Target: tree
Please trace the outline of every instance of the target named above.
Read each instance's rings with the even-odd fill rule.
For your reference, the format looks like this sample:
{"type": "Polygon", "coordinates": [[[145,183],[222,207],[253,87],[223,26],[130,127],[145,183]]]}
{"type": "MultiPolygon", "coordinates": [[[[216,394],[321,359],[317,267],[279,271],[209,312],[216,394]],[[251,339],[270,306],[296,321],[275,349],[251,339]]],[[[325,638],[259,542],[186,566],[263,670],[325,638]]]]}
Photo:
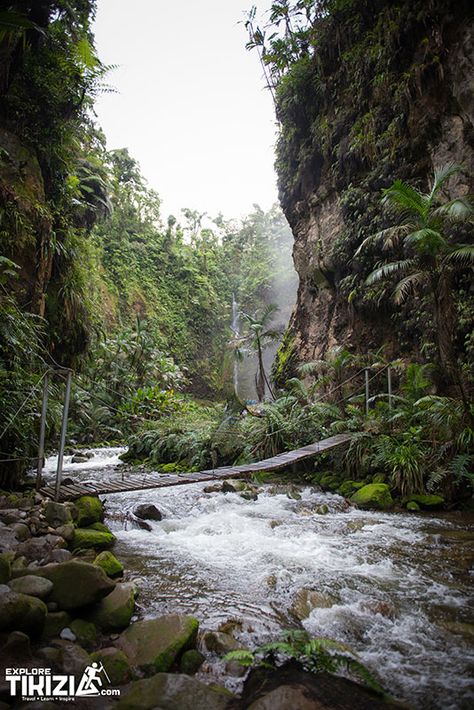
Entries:
{"type": "Polygon", "coordinates": [[[442,188],[452,176],[461,171],[461,167],[450,163],[435,171],[429,193],[424,193],[398,179],[387,189],[383,191],[383,202],[398,218],[399,223],[366,238],[355,253],[356,257],[373,245],[381,246],[383,251],[390,253],[392,260],[379,264],[366,278],[367,285],[393,277],[397,279],[393,294],[394,303],[399,304],[418,294],[426,294],[430,297],[437,350],[438,364],[449,381],[457,385],[463,399],[468,400],[456,360],[454,344],[455,308],[452,291],[453,271],[474,261],[474,246],[470,244],[451,243],[447,235],[449,224],[455,222],[471,222],[474,214],[472,203],[468,197],[457,197],[446,202],[441,201],[442,188]],[[393,261],[398,255],[403,257],[393,261]]]}
{"type": "Polygon", "coordinates": [[[248,332],[242,339],[243,344],[247,346],[251,352],[255,353],[257,357],[257,371],[255,377],[255,382],[257,397],[259,402],[263,401],[265,394],[265,385],[272,392],[265,370],[263,358],[263,351],[270,343],[278,341],[281,336],[280,332],[270,327],[273,317],[278,310],[277,304],[268,304],[261,313],[261,315],[255,314],[254,316],[244,313],[242,315],[247,324],[248,332]]]}

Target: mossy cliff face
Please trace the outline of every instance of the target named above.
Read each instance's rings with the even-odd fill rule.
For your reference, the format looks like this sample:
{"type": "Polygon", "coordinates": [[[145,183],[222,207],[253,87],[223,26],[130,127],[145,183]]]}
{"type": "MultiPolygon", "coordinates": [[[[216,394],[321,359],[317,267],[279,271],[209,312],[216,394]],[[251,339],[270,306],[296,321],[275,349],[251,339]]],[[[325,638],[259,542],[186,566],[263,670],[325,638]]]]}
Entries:
{"type": "MultiPolygon", "coordinates": [[[[277,166],[281,202],[295,237],[294,260],[300,279],[297,304],[289,326],[298,359],[305,361],[323,356],[331,346],[342,344],[362,353],[386,343],[390,354],[413,354],[420,342],[432,341],[430,311],[422,299],[396,310],[382,285],[367,287],[363,282],[374,266],[373,257],[353,260],[353,254],[364,238],[388,225],[380,204],[381,190],[399,178],[426,190],[432,170],[450,161],[462,164],[468,172],[473,166],[473,27],[466,2],[441,2],[341,0],[330,4],[329,14],[318,22],[310,39],[311,51],[293,64],[277,86],[277,112],[282,128],[278,145],[277,166]]],[[[466,194],[470,189],[466,176],[453,178],[448,186],[451,194],[466,194]]],[[[468,332],[458,332],[458,342],[463,343],[468,332]]],[[[457,286],[462,293],[462,276],[457,286]]]]}

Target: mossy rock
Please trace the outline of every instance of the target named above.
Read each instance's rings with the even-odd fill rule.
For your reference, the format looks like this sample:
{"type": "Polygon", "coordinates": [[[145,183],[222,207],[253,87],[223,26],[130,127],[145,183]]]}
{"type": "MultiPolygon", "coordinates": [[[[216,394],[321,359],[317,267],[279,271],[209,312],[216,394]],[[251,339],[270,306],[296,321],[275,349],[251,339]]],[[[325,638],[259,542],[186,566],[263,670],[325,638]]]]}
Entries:
{"type": "Polygon", "coordinates": [[[406,505],[406,509],[411,512],[416,512],[420,511],[420,506],[414,501],[409,501],[406,505]]]}
{"type": "Polygon", "coordinates": [[[115,583],[107,577],[101,568],[89,563],[76,560],[72,560],[61,563],[46,565],[31,572],[51,580],[54,586],[48,601],[56,602],[61,610],[69,610],[79,608],[93,604],[99,601],[114,589],[115,583]]]}
{"type": "Polygon", "coordinates": [[[76,619],[70,623],[70,627],[76,637],[79,644],[86,649],[95,647],[97,645],[98,637],[98,630],[94,624],[83,619],[76,619]]]}
{"type": "Polygon", "coordinates": [[[11,591],[0,593],[0,631],[22,631],[33,637],[40,636],[43,630],[47,612],[47,608],[44,602],[35,597],[11,591]]]}
{"type": "Polygon", "coordinates": [[[109,551],[102,551],[95,559],[93,564],[102,568],[107,575],[111,578],[119,577],[123,574],[124,568],[123,566],[113,553],[109,551]]]}
{"type": "Polygon", "coordinates": [[[11,552],[5,552],[0,554],[0,584],[7,584],[11,577],[11,568],[13,559],[15,554],[11,552]]]}
{"type": "Polygon", "coordinates": [[[341,496],[348,497],[355,491],[363,485],[358,486],[357,482],[351,480],[347,480],[342,483],[337,490],[337,491],[341,496]]]}
{"type": "Polygon", "coordinates": [[[76,528],[73,539],[71,543],[71,549],[92,549],[102,550],[110,548],[115,544],[116,540],[115,536],[107,529],[107,531],[99,531],[92,527],[86,528],[76,528]]]}
{"type": "Polygon", "coordinates": [[[381,473],[377,473],[372,476],[372,483],[386,483],[386,478],[385,474],[381,473]]]}
{"type": "Polygon", "coordinates": [[[99,498],[95,496],[82,496],[75,501],[75,505],[77,512],[77,517],[76,522],[78,527],[87,527],[98,522],[103,522],[104,516],[104,512],[102,504],[99,498]]]}
{"type": "Polygon", "coordinates": [[[419,507],[423,510],[435,510],[442,509],[445,504],[445,500],[442,496],[436,495],[429,495],[413,494],[404,500],[408,503],[413,502],[417,503],[419,507]]]}
{"type": "Polygon", "coordinates": [[[194,675],[199,669],[205,660],[205,656],[196,649],[191,649],[184,652],[180,660],[180,672],[187,675],[194,675]]]}
{"type": "Polygon", "coordinates": [[[234,696],[225,689],[218,686],[209,686],[184,674],[158,673],[152,677],[137,681],[130,684],[125,695],[123,695],[115,707],[119,710],[150,710],[157,708],[183,710],[225,710],[234,696]]]}
{"type": "Polygon", "coordinates": [[[121,634],[116,644],[129,658],[131,665],[150,675],[169,670],[180,653],[191,648],[195,645],[199,624],[195,617],[173,614],[153,619],[139,621],[133,624],[121,634]]]}
{"type": "Polygon", "coordinates": [[[129,662],[125,654],[115,647],[107,647],[90,654],[91,662],[102,663],[105,670],[110,680],[112,686],[125,684],[131,680],[132,674],[129,662]]]}
{"type": "Polygon", "coordinates": [[[117,584],[115,588],[111,593],[101,600],[94,610],[87,615],[87,619],[103,629],[114,631],[122,630],[128,626],[134,611],[135,606],[136,588],[133,583],[125,583],[121,584],[117,584]]]}
{"type": "Polygon", "coordinates": [[[326,473],[321,477],[320,482],[320,486],[324,489],[333,490],[337,490],[341,486],[341,482],[339,478],[333,473],[326,473]]]}
{"type": "Polygon", "coordinates": [[[57,612],[49,612],[46,617],[42,635],[43,639],[59,637],[62,630],[67,627],[70,627],[71,621],[70,615],[64,611],[57,612]]]}
{"type": "Polygon", "coordinates": [[[389,486],[387,484],[377,483],[373,483],[364,486],[354,493],[350,498],[351,502],[364,509],[372,509],[385,510],[390,509],[393,505],[393,500],[391,495],[389,486]]]}

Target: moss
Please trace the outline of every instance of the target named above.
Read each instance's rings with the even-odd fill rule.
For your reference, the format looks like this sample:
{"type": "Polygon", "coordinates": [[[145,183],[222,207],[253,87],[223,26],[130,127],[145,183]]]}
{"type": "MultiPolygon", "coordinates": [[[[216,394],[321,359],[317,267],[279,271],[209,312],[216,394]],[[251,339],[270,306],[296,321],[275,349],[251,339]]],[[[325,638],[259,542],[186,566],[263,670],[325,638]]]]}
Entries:
{"type": "Polygon", "coordinates": [[[409,501],[406,505],[406,509],[411,512],[416,512],[420,511],[420,508],[418,504],[414,501],[409,501]]]}
{"type": "Polygon", "coordinates": [[[75,505],[77,510],[77,517],[76,522],[79,527],[86,527],[98,522],[102,522],[104,518],[104,513],[102,504],[99,498],[94,496],[82,496],[75,501],[75,505]]]}
{"type": "Polygon", "coordinates": [[[75,619],[70,625],[71,629],[76,636],[79,644],[86,648],[92,648],[97,644],[98,634],[97,628],[93,623],[80,619],[75,619]]]}
{"type": "Polygon", "coordinates": [[[110,680],[112,686],[127,683],[131,678],[131,670],[130,665],[126,656],[123,652],[118,649],[110,647],[94,652],[90,656],[92,662],[102,663],[110,680]]]}
{"type": "Polygon", "coordinates": [[[373,483],[364,486],[354,493],[350,500],[358,506],[362,508],[371,509],[380,509],[382,510],[391,508],[393,504],[393,500],[391,495],[389,486],[387,484],[373,483]]]}
{"type": "Polygon", "coordinates": [[[124,567],[111,551],[103,551],[95,559],[93,564],[102,568],[107,575],[111,578],[117,577],[123,574],[124,567]]]}
{"type": "Polygon", "coordinates": [[[0,584],[6,584],[10,580],[11,574],[11,568],[12,558],[14,558],[14,553],[9,553],[8,552],[0,554],[0,584]]]}
{"type": "Polygon", "coordinates": [[[194,675],[199,669],[203,663],[205,659],[204,655],[195,649],[191,649],[184,652],[180,660],[180,672],[189,675],[194,675]]]}
{"type": "Polygon", "coordinates": [[[422,509],[427,510],[431,510],[442,509],[445,504],[445,500],[442,496],[436,495],[427,495],[413,494],[404,501],[408,503],[414,502],[422,509]]]}
{"type": "Polygon", "coordinates": [[[72,550],[93,548],[98,550],[107,549],[113,546],[116,540],[115,536],[111,532],[99,531],[92,528],[76,528],[71,545],[72,550]]]}
{"type": "Polygon", "coordinates": [[[284,386],[287,380],[296,374],[295,370],[297,358],[296,355],[296,348],[294,336],[288,328],[285,332],[282,342],[276,353],[274,363],[272,369],[272,378],[278,386],[284,386]]]}

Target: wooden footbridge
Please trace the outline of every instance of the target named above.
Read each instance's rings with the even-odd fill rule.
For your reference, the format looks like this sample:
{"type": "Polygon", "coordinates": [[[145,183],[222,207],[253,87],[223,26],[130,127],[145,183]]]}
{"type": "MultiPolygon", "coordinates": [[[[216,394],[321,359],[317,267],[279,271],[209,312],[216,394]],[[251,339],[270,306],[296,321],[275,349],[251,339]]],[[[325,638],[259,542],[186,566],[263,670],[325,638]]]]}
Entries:
{"type": "Polygon", "coordinates": [[[61,501],[72,500],[83,495],[96,495],[162,488],[201,482],[243,477],[260,472],[266,472],[277,471],[340,446],[349,442],[352,434],[339,434],[307,446],[254,463],[206,470],[187,474],[165,474],[155,473],[133,474],[124,474],[111,478],[88,483],[82,482],[57,486],[49,485],[40,489],[40,493],[50,498],[54,498],[61,501]]]}

